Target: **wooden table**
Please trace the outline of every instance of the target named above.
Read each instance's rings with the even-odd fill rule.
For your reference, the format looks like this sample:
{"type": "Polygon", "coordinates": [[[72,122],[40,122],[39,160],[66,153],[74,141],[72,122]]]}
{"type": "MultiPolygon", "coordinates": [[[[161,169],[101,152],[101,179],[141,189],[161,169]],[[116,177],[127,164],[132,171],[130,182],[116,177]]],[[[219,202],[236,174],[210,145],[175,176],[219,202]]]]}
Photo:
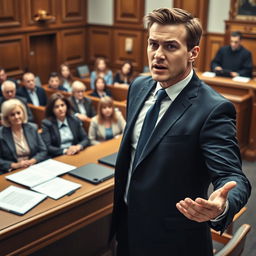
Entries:
{"type": "MultiPolygon", "coordinates": [[[[112,208],[114,180],[113,178],[98,185],[91,184],[66,174],[63,178],[82,184],[82,187],[73,194],[62,198],[58,200],[48,198],[23,216],[19,216],[0,210],[0,255],[98,255],[106,249],[107,243],[109,223],[109,218],[112,208]]],[[[99,158],[118,151],[121,138],[104,142],[98,145],[89,147],[75,156],[61,156],[54,159],[77,166],[81,166],[87,163],[94,162],[96,163],[99,158]]],[[[5,174],[0,177],[0,190],[4,189],[13,183],[5,179],[5,174]]]]}
{"type": "Polygon", "coordinates": [[[233,81],[231,78],[219,77],[215,77],[211,78],[203,76],[201,72],[197,72],[197,74],[201,80],[205,81],[209,85],[224,96],[231,100],[234,104],[236,108],[237,112],[237,123],[238,137],[242,153],[244,158],[251,161],[256,161],[256,81],[251,80],[247,83],[237,82],[233,81]]]}

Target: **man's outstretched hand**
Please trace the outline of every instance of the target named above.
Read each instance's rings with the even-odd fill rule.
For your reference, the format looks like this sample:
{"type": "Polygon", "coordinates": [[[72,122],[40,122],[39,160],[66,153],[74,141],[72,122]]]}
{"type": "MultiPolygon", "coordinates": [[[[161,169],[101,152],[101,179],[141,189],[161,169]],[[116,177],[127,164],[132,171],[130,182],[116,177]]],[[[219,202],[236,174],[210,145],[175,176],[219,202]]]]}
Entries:
{"type": "Polygon", "coordinates": [[[233,189],[236,185],[236,181],[232,181],[228,182],[222,187],[213,192],[210,196],[208,200],[206,200],[202,198],[195,198],[197,199],[193,200],[190,198],[186,198],[183,200],[179,201],[176,205],[177,209],[185,216],[189,219],[199,222],[203,222],[207,221],[212,220],[219,216],[224,212],[229,191],[233,189]]]}

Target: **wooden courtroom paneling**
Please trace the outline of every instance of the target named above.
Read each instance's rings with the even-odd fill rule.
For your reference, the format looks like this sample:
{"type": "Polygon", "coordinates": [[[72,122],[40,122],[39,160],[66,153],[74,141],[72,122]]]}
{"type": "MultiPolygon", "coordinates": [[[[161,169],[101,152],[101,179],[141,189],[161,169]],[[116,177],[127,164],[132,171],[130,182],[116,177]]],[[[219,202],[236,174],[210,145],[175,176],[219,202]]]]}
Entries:
{"type": "Polygon", "coordinates": [[[0,3],[0,28],[2,27],[6,27],[21,26],[21,14],[20,1],[18,0],[1,0],[0,3]]]}
{"type": "Polygon", "coordinates": [[[132,61],[135,68],[139,68],[142,69],[142,61],[143,53],[141,50],[143,46],[142,39],[142,32],[140,31],[128,30],[115,30],[114,33],[114,61],[113,61],[115,66],[119,68],[123,61],[128,60],[132,61]]]}
{"type": "Polygon", "coordinates": [[[48,81],[48,77],[51,72],[55,70],[56,70],[56,51],[57,47],[56,42],[56,35],[53,31],[53,33],[48,34],[34,34],[30,36],[29,37],[29,62],[28,69],[36,75],[40,77],[42,83],[46,83],[48,81]]]}
{"type": "Polygon", "coordinates": [[[144,1],[130,0],[129,1],[125,0],[116,0],[115,3],[115,24],[122,24],[128,23],[142,27],[143,25],[142,18],[144,15],[144,1]]]}
{"type": "Polygon", "coordinates": [[[85,46],[86,48],[85,41],[85,30],[83,29],[69,29],[71,30],[66,30],[62,31],[62,52],[61,56],[62,58],[62,62],[66,62],[68,64],[78,64],[85,61],[85,46]]]}
{"type": "Polygon", "coordinates": [[[0,66],[4,67],[5,68],[7,73],[11,76],[19,75],[23,73],[25,69],[25,56],[26,52],[25,41],[24,37],[22,35],[18,35],[16,36],[0,37],[0,66]]]}
{"type": "Polygon", "coordinates": [[[97,57],[105,57],[108,62],[113,60],[112,59],[112,51],[113,47],[112,32],[110,28],[110,27],[99,26],[95,27],[96,26],[93,26],[89,27],[89,52],[88,50],[89,57],[89,61],[93,68],[94,69],[93,65],[97,57]]]}
{"type": "Polygon", "coordinates": [[[212,60],[215,56],[220,47],[222,47],[224,44],[224,35],[222,34],[211,33],[207,34],[206,48],[205,61],[205,70],[210,70],[210,65],[212,60]]]}
{"type": "MultiPolygon", "coordinates": [[[[57,16],[56,9],[56,5],[55,7],[56,1],[50,0],[26,0],[26,6],[27,14],[26,16],[28,25],[33,25],[38,23],[33,20],[34,15],[36,15],[37,14],[39,10],[44,10],[50,15],[57,16]]],[[[51,23],[55,23],[55,21],[51,21],[51,23]]]]}
{"type": "Polygon", "coordinates": [[[62,21],[63,23],[68,22],[72,22],[81,21],[86,19],[86,1],[82,0],[61,0],[62,4],[61,3],[62,21]]]}

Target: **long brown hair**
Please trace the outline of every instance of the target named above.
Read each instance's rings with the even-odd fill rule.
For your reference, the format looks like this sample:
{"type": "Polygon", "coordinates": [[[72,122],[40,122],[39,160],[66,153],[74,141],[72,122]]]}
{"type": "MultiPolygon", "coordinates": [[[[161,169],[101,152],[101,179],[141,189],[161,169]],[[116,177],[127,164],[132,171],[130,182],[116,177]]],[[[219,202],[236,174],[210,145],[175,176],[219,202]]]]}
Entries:
{"type": "Polygon", "coordinates": [[[62,79],[65,79],[71,84],[74,80],[73,76],[70,69],[69,65],[65,63],[64,63],[60,65],[60,74],[62,79]],[[65,67],[69,69],[70,73],[70,75],[66,78],[63,77],[62,72],[62,68],[65,67]]]}
{"type": "Polygon", "coordinates": [[[105,74],[110,70],[108,69],[106,59],[102,57],[98,57],[95,61],[95,68],[94,66],[96,73],[97,77],[99,73],[103,71],[100,71],[98,68],[98,66],[100,61],[104,61],[106,67],[104,73],[105,74]]]}
{"type": "Polygon", "coordinates": [[[99,124],[103,124],[105,119],[105,118],[102,112],[102,109],[106,107],[111,107],[113,110],[111,117],[111,122],[117,123],[117,117],[115,111],[114,103],[111,97],[107,96],[104,97],[100,98],[100,100],[98,104],[98,108],[97,110],[98,116],[97,114],[99,124]]]}

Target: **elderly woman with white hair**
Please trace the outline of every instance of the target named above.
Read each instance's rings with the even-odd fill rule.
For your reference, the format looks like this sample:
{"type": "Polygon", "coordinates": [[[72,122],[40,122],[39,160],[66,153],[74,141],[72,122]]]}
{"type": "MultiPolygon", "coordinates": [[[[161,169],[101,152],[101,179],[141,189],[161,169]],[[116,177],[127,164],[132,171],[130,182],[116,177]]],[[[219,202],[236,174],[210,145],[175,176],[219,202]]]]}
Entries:
{"type": "Polygon", "coordinates": [[[23,103],[17,99],[11,99],[4,102],[1,107],[2,113],[2,127],[0,127],[0,173],[9,172],[15,169],[28,167],[34,164],[44,160],[47,158],[47,149],[40,135],[37,130],[34,126],[27,122],[27,114],[26,109],[23,103]]]}

